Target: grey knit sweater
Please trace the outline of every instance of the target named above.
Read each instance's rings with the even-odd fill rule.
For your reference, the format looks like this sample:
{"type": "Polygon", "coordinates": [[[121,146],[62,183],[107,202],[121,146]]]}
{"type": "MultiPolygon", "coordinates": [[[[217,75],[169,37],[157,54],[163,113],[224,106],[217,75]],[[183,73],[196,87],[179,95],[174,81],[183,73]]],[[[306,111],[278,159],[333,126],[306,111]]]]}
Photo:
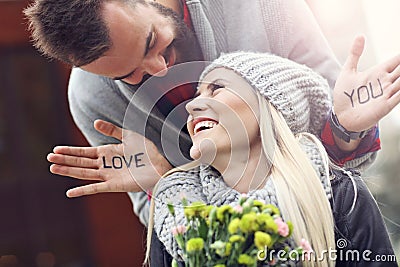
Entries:
{"type": "MultiPolygon", "coordinates": [[[[155,198],[154,229],[159,239],[164,245],[167,251],[176,259],[181,259],[180,250],[172,234],[171,230],[175,223],[185,225],[185,219],[181,205],[181,199],[183,194],[189,203],[197,201],[201,201],[209,205],[214,205],[218,206],[226,204],[236,205],[241,195],[242,194],[227,186],[218,172],[211,167],[201,165],[187,172],[176,172],[165,178],[160,181],[156,192],[152,192],[155,198]],[[176,205],[175,212],[175,218],[169,213],[167,205],[169,203],[176,205]]],[[[306,153],[318,175],[324,188],[328,198],[331,198],[331,190],[329,178],[325,170],[321,155],[315,144],[307,138],[301,138],[300,143],[301,147],[306,153]]],[[[268,179],[266,184],[263,189],[250,191],[247,196],[253,199],[261,200],[279,207],[274,186],[272,179],[268,179]]]]}

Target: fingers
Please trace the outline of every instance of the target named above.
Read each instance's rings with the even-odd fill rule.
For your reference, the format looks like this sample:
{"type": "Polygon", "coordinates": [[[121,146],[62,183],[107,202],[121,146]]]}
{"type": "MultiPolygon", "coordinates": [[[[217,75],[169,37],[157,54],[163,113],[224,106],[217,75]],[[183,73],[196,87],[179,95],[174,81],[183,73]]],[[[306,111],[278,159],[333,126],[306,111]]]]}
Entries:
{"type": "Polygon", "coordinates": [[[97,150],[97,148],[95,147],[76,147],[62,146],[58,146],[54,148],[53,151],[56,154],[61,154],[73,156],[84,157],[95,159],[98,157],[97,150]]]}
{"type": "Polygon", "coordinates": [[[392,83],[393,82],[395,82],[400,76],[400,64],[396,66],[389,75],[390,75],[392,83]]]}
{"type": "Polygon", "coordinates": [[[388,60],[388,61],[384,63],[384,67],[387,72],[391,72],[397,68],[400,64],[400,55],[398,55],[394,57],[388,60]]]}
{"type": "Polygon", "coordinates": [[[90,195],[98,193],[107,192],[113,192],[105,182],[101,182],[99,183],[95,183],[87,185],[82,186],[68,190],[66,193],[67,197],[71,198],[76,197],[78,197],[86,195],[90,195]]]}
{"type": "Polygon", "coordinates": [[[71,156],[67,155],[50,153],[49,155],[48,153],[47,159],[49,162],[54,163],[59,165],[63,165],[76,167],[93,168],[98,168],[98,163],[96,159],[92,159],[83,157],[71,156]]]}
{"type": "Polygon", "coordinates": [[[351,47],[349,56],[348,56],[344,65],[344,68],[350,70],[357,71],[357,68],[359,60],[363,52],[365,43],[365,39],[364,36],[360,35],[355,38],[351,47]]]}
{"type": "Polygon", "coordinates": [[[122,139],[122,128],[119,127],[109,122],[107,122],[103,120],[96,120],[94,123],[94,128],[99,132],[107,136],[113,137],[121,141],[122,139]]]}
{"type": "Polygon", "coordinates": [[[400,94],[400,78],[398,78],[389,88],[388,97],[393,102],[391,103],[393,107],[399,103],[400,99],[398,99],[400,94]]]}
{"type": "Polygon", "coordinates": [[[102,176],[100,175],[100,171],[96,169],[89,169],[77,167],[65,166],[56,164],[52,164],[50,167],[50,171],[54,174],[71,177],[84,180],[103,180],[102,176]]]}

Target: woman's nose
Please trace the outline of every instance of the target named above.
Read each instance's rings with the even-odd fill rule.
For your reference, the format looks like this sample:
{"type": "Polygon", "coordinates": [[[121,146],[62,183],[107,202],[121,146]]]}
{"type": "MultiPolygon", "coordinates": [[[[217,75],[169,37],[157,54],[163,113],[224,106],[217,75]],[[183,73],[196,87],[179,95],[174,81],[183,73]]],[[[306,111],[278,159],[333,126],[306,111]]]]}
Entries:
{"type": "Polygon", "coordinates": [[[188,103],[186,105],[186,109],[190,115],[196,112],[203,111],[207,109],[206,101],[207,100],[201,97],[196,97],[188,103]]]}

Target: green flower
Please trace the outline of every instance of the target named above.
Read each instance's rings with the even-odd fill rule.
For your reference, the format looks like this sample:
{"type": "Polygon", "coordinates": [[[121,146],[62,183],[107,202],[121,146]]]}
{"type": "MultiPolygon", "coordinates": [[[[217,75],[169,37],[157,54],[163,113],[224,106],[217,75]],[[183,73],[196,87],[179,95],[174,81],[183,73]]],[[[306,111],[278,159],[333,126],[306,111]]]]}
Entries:
{"type": "Polygon", "coordinates": [[[175,215],[174,205],[172,203],[168,203],[167,205],[168,209],[172,216],[176,216],[175,215]]]}
{"type": "Polygon", "coordinates": [[[217,208],[214,206],[213,206],[209,213],[209,220],[208,220],[210,224],[211,225],[212,225],[216,218],[217,208]]]}
{"type": "Polygon", "coordinates": [[[212,245],[211,243],[210,248],[214,249],[216,254],[222,257],[227,256],[229,256],[231,252],[232,246],[232,244],[228,242],[227,243],[220,240],[216,240],[212,245]]]}
{"type": "Polygon", "coordinates": [[[225,255],[225,249],[226,243],[220,240],[215,241],[212,245],[211,243],[210,248],[214,249],[216,254],[222,257],[225,255]]]}
{"type": "Polygon", "coordinates": [[[186,206],[184,209],[184,213],[187,218],[198,217],[204,210],[206,206],[204,203],[200,202],[193,202],[190,206],[186,206]]]}
{"type": "Polygon", "coordinates": [[[248,266],[253,266],[255,263],[255,259],[252,257],[246,254],[241,254],[238,259],[238,263],[241,264],[248,266]]]}
{"type": "Polygon", "coordinates": [[[178,267],[178,264],[176,260],[174,259],[173,258],[171,265],[171,267],[178,267]]]}
{"type": "Polygon", "coordinates": [[[245,240],[245,238],[243,236],[239,235],[233,235],[229,238],[229,242],[233,243],[238,242],[244,242],[245,240]]]}
{"type": "Polygon", "coordinates": [[[228,226],[228,230],[230,234],[234,234],[238,232],[240,226],[240,222],[241,222],[239,218],[236,218],[234,219],[230,222],[228,226]]]}
{"type": "Polygon", "coordinates": [[[232,207],[229,205],[223,205],[217,209],[217,218],[220,222],[224,222],[225,214],[230,213],[232,211],[232,207]]]}
{"type": "Polygon", "coordinates": [[[204,247],[204,240],[201,238],[192,238],[188,240],[186,244],[186,251],[189,253],[201,251],[204,247]]]}
{"type": "Polygon", "coordinates": [[[259,250],[265,249],[265,247],[271,248],[272,246],[272,240],[270,235],[266,233],[260,231],[256,231],[254,235],[254,242],[256,246],[259,250]]]}
{"type": "Polygon", "coordinates": [[[257,217],[255,213],[250,213],[243,215],[242,220],[241,218],[239,226],[241,231],[245,233],[253,232],[258,230],[259,226],[257,223],[257,217]]]}
{"type": "Polygon", "coordinates": [[[292,235],[293,231],[293,224],[289,221],[286,222],[289,228],[289,232],[288,237],[292,235]]]}
{"type": "Polygon", "coordinates": [[[271,214],[272,215],[276,215],[280,216],[280,212],[279,209],[275,206],[271,204],[265,204],[267,205],[263,205],[262,210],[267,212],[271,214]]]}

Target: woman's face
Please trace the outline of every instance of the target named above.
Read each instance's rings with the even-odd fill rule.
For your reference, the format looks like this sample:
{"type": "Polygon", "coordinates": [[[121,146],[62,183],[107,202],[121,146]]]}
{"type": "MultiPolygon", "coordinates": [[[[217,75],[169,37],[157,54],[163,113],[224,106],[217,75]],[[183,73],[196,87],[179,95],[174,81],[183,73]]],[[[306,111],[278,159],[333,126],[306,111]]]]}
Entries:
{"type": "Polygon", "coordinates": [[[258,101],[253,88],[241,77],[233,71],[225,68],[216,68],[208,73],[200,83],[197,95],[192,101],[187,104],[186,108],[189,113],[187,128],[194,144],[189,152],[192,158],[204,163],[213,165],[213,162],[219,157],[235,158],[236,153],[243,155],[249,154],[253,146],[262,143],[259,134],[258,113],[259,115],[258,101]]]}

